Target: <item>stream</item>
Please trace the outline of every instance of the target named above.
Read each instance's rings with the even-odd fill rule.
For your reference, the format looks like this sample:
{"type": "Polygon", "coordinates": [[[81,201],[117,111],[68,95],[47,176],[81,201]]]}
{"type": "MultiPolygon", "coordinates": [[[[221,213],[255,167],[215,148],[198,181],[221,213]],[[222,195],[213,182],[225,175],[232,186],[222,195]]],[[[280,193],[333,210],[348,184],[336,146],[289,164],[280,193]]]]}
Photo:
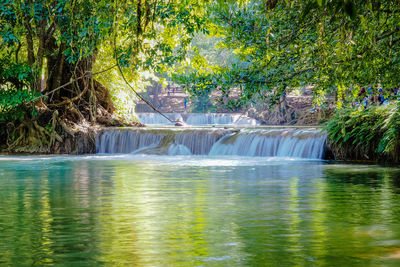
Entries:
{"type": "Polygon", "coordinates": [[[400,168],[374,165],[349,164],[323,160],[325,136],[319,129],[271,128],[196,128],[174,129],[169,127],[140,129],[104,129],[97,138],[97,154],[76,156],[22,156],[0,155],[0,265],[55,265],[86,266],[111,265],[150,266],[302,266],[324,265],[337,266],[399,266],[400,259],[400,168]]]}

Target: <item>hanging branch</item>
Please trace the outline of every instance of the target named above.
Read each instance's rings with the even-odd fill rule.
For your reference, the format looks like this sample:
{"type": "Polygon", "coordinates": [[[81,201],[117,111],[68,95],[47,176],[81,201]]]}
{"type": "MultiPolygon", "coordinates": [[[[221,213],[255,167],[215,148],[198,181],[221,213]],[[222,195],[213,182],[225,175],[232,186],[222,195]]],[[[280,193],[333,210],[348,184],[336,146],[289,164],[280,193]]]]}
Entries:
{"type": "Polygon", "coordinates": [[[147,100],[140,95],[130,84],[123,73],[122,69],[118,61],[116,50],[116,40],[114,40],[114,51],[115,55],[116,65],[118,69],[120,74],[124,81],[128,86],[135,94],[136,96],[144,102],[156,112],[168,120],[169,122],[174,123],[176,122],[167,117],[167,116],[157,109],[147,100]]]}
{"type": "Polygon", "coordinates": [[[76,82],[77,81],[85,78],[94,76],[108,71],[116,67],[116,65],[113,65],[113,66],[97,72],[96,73],[92,73],[89,71],[86,72],[81,76],[75,79],[71,80],[71,81],[60,86],[50,91],[45,94],[39,96],[29,101],[30,102],[32,102],[40,98],[42,98],[51,94],[63,88],[76,82]]]}
{"type": "MultiPolygon", "coordinates": [[[[167,116],[157,109],[147,100],[140,95],[130,84],[126,78],[120,65],[118,60],[117,49],[116,35],[117,31],[116,23],[117,21],[117,1],[115,1],[115,16],[114,23],[115,27],[114,32],[113,45],[114,57],[116,62],[116,66],[118,69],[120,74],[124,81],[128,86],[135,94],[136,96],[144,102],[151,108],[156,112],[169,121],[169,122],[174,123],[176,122],[167,117],[167,116]]],[[[138,6],[141,1],[139,0],[138,4],[138,6]]],[[[139,17],[138,20],[139,22],[139,17]]]]}

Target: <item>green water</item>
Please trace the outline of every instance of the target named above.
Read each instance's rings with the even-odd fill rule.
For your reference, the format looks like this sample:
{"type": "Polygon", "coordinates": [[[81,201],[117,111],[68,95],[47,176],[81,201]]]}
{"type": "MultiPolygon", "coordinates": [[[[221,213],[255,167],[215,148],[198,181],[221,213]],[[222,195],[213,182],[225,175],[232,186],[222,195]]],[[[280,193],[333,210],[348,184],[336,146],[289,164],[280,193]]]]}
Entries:
{"type": "Polygon", "coordinates": [[[317,161],[303,161],[257,158],[238,158],[121,156],[59,157],[22,157],[0,156],[0,265],[22,266],[27,265],[97,266],[102,265],[157,266],[400,266],[400,169],[361,165],[348,165],[317,161]]]}

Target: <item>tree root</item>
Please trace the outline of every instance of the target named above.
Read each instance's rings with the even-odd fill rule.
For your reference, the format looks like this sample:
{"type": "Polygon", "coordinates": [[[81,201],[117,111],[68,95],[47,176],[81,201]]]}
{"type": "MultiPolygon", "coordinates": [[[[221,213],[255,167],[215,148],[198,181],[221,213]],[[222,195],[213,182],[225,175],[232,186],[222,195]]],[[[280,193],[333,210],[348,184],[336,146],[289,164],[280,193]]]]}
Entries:
{"type": "Polygon", "coordinates": [[[52,104],[47,104],[42,102],[35,106],[39,111],[39,115],[32,118],[28,115],[22,120],[16,121],[10,124],[3,132],[5,151],[12,153],[95,153],[95,133],[100,124],[104,126],[144,126],[138,123],[128,123],[112,114],[115,109],[107,88],[95,80],[90,77],[80,79],[81,83],[76,85],[64,88],[63,94],[60,93],[57,100],[52,100],[52,104]],[[82,86],[82,91],[78,86],[82,86]]]}
{"type": "Polygon", "coordinates": [[[56,129],[58,117],[58,110],[54,111],[53,116],[51,120],[51,131],[50,135],[49,150],[54,145],[56,140],[60,142],[61,142],[64,140],[57,134],[56,129]]]}
{"type": "Polygon", "coordinates": [[[50,143],[51,137],[51,133],[43,127],[39,125],[36,121],[24,120],[13,132],[12,136],[19,136],[16,140],[9,145],[7,150],[11,152],[16,152],[39,153],[49,153],[51,145],[50,143]]]}

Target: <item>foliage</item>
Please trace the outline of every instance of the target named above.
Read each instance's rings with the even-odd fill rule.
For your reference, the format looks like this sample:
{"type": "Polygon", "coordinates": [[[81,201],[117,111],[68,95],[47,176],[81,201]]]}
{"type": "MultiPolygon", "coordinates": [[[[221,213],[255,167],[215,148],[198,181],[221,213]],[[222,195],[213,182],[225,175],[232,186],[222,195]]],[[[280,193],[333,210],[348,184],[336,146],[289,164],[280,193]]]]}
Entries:
{"type": "Polygon", "coordinates": [[[39,77],[43,71],[42,67],[44,58],[49,58],[61,52],[67,62],[74,64],[90,56],[96,56],[100,49],[108,49],[114,57],[113,43],[116,38],[117,57],[122,67],[131,67],[134,72],[146,69],[162,69],[164,64],[171,65],[176,60],[183,58],[185,54],[185,48],[189,45],[193,34],[197,31],[202,30],[205,22],[206,7],[209,1],[192,0],[188,1],[161,1],[143,0],[133,1],[129,0],[115,1],[83,1],[59,0],[47,1],[27,0],[21,1],[1,0],[1,11],[0,16],[1,22],[0,37],[1,43],[11,48],[22,45],[24,52],[28,55],[29,65],[37,68],[39,77]]]}
{"type": "MultiPolygon", "coordinates": [[[[143,85],[142,73],[162,71],[185,57],[186,51],[195,32],[204,30],[208,1],[190,0],[183,1],[175,0],[147,0],[93,1],[53,0],[49,1],[29,0],[16,1],[12,0],[0,0],[0,60],[9,59],[4,68],[0,68],[0,84],[5,87],[11,84],[18,90],[29,88],[34,91],[46,93],[52,92],[47,107],[60,107],[62,103],[70,103],[68,99],[81,99],[83,91],[93,94],[89,89],[91,76],[82,80],[81,77],[94,72],[112,68],[117,62],[122,68],[127,79],[140,89],[143,85]],[[29,77],[21,77],[22,73],[29,74],[29,77]],[[60,87],[66,84],[71,84],[65,87],[60,87]]],[[[113,99],[122,107],[132,102],[120,101],[119,96],[124,95],[126,100],[133,97],[115,69],[109,75],[101,74],[112,79],[99,78],[100,81],[112,86],[113,99]]],[[[85,99],[87,107],[77,107],[78,110],[93,110],[90,115],[96,114],[95,105],[101,101],[95,101],[93,95],[85,99]]]]}
{"type": "Polygon", "coordinates": [[[34,113],[35,111],[32,106],[29,107],[25,105],[34,99],[37,99],[40,93],[32,92],[29,88],[33,78],[32,68],[25,64],[18,64],[13,62],[7,57],[0,58],[0,123],[3,122],[11,121],[23,118],[26,113],[34,113]]]}
{"type": "Polygon", "coordinates": [[[228,67],[234,64],[238,64],[240,62],[233,53],[232,50],[221,47],[220,44],[223,40],[223,37],[218,37],[218,33],[212,32],[212,25],[207,24],[207,29],[211,31],[207,34],[200,32],[196,33],[193,37],[191,42],[191,46],[186,59],[190,61],[197,57],[202,57],[209,65],[223,67],[228,67]]]}
{"type": "MultiPolygon", "coordinates": [[[[399,85],[400,31],[400,13],[395,2],[388,0],[369,0],[365,1],[343,0],[328,1],[324,0],[287,1],[283,0],[259,0],[241,1],[157,0],[83,1],[61,0],[42,1],[36,0],[0,0],[0,60],[8,60],[7,64],[0,64],[0,84],[11,84],[19,90],[28,86],[33,90],[52,90],[84,74],[111,68],[117,62],[122,66],[124,74],[135,87],[141,89],[145,72],[155,73],[174,72],[176,80],[183,84],[200,110],[206,110],[210,104],[210,96],[214,93],[219,96],[218,103],[236,109],[259,101],[273,103],[285,96],[287,91],[312,84],[316,102],[322,101],[327,94],[336,94],[339,108],[349,98],[354,97],[359,87],[366,85],[390,87],[399,85]],[[193,37],[194,41],[189,59],[179,66],[175,63],[185,60],[193,37]],[[47,78],[46,88],[41,87],[43,77],[47,78]]],[[[128,88],[115,71],[102,74],[101,82],[113,87],[114,99],[128,88]]],[[[62,102],[64,98],[73,98],[84,88],[67,88],[50,100],[62,102]]]]}
{"type": "Polygon", "coordinates": [[[22,64],[8,63],[4,64],[0,61],[0,87],[13,88],[19,90],[30,88],[29,87],[33,77],[32,69],[26,64],[22,64]]]}
{"type": "Polygon", "coordinates": [[[344,108],[337,111],[334,117],[327,123],[325,128],[331,141],[343,151],[348,151],[348,154],[356,155],[356,158],[365,158],[365,155],[370,158],[392,157],[392,159],[397,157],[398,150],[400,143],[400,105],[398,102],[382,106],[371,106],[366,109],[362,108],[344,108]]]}
{"type": "MultiPolygon", "coordinates": [[[[150,82],[149,76],[155,78],[155,73],[161,73],[160,81],[162,82],[164,78],[164,73],[177,62],[183,60],[190,45],[191,39],[196,32],[205,30],[204,26],[206,19],[206,8],[209,1],[200,1],[193,0],[189,1],[145,1],[141,11],[133,9],[135,3],[138,8],[139,2],[127,1],[117,7],[117,18],[118,24],[115,32],[119,33],[115,37],[116,52],[112,50],[115,48],[111,46],[112,56],[117,56],[119,64],[124,68],[124,74],[133,85],[136,91],[143,91],[144,87],[150,82]]],[[[113,83],[111,91],[114,91],[114,95],[129,94],[130,88],[117,76],[112,77],[113,83]],[[118,87],[114,85],[118,83],[118,87]]],[[[101,49],[106,50],[111,48],[104,45],[101,49]]],[[[112,59],[107,62],[114,62],[112,59]]]]}
{"type": "Polygon", "coordinates": [[[208,1],[199,1],[195,0],[187,1],[176,1],[142,1],[123,1],[115,6],[115,20],[116,26],[113,30],[117,38],[117,55],[121,66],[128,67],[134,67],[134,71],[147,70],[151,69],[161,73],[167,66],[171,66],[175,61],[183,59],[186,53],[186,49],[190,44],[193,34],[197,31],[204,30],[206,8],[208,1]]]}
{"type": "MultiPolygon", "coordinates": [[[[297,1],[274,0],[254,1],[216,1],[213,7],[213,23],[223,40],[219,46],[233,51],[242,63],[239,69],[233,65],[224,71],[228,74],[220,75],[210,71],[214,75],[202,74],[204,77],[195,83],[212,83],[216,91],[228,91],[240,87],[238,105],[245,105],[256,100],[275,102],[289,90],[312,84],[316,103],[322,100],[329,94],[337,94],[339,103],[353,96],[357,86],[392,87],[399,85],[400,47],[396,44],[400,39],[400,14],[396,2],[389,0],[378,1],[374,0],[360,1],[348,0],[326,1],[313,0],[297,1]],[[232,77],[227,80],[233,81],[229,89],[219,85],[228,75],[232,77]],[[347,94],[342,93],[349,90],[347,94]]],[[[195,72],[196,67],[192,66],[195,72]]]]}
{"type": "Polygon", "coordinates": [[[27,112],[33,115],[36,113],[36,109],[31,105],[26,104],[35,99],[37,99],[40,93],[30,91],[26,89],[22,90],[14,90],[0,89],[0,123],[10,121],[12,121],[23,118],[27,112]]]}

